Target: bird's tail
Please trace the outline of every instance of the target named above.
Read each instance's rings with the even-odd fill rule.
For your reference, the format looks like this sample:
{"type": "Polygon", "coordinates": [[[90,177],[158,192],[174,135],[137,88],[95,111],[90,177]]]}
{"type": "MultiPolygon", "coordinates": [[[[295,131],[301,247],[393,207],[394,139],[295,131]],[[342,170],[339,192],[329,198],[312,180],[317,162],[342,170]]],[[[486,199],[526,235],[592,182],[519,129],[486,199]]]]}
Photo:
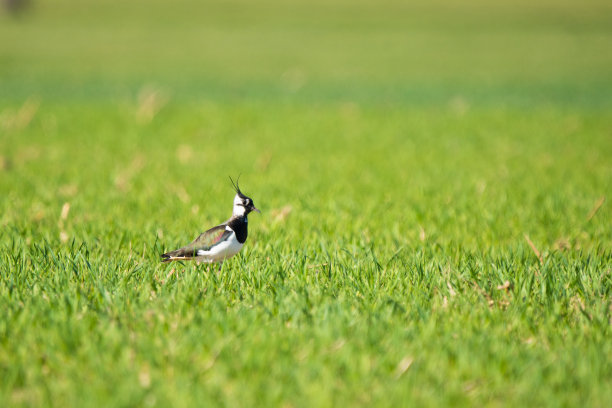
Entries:
{"type": "Polygon", "coordinates": [[[176,260],[186,260],[193,259],[195,255],[192,251],[188,251],[183,248],[178,249],[161,255],[161,262],[170,262],[176,260]]]}

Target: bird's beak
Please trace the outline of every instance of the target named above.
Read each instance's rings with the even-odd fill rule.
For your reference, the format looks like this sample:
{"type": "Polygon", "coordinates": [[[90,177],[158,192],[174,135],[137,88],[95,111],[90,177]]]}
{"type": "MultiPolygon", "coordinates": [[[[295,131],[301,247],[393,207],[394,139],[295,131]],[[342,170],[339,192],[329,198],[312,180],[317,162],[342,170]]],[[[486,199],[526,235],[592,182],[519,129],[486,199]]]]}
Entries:
{"type": "Polygon", "coordinates": [[[262,212],[258,209],[254,207],[253,207],[252,211],[254,211],[260,213],[262,212]]]}

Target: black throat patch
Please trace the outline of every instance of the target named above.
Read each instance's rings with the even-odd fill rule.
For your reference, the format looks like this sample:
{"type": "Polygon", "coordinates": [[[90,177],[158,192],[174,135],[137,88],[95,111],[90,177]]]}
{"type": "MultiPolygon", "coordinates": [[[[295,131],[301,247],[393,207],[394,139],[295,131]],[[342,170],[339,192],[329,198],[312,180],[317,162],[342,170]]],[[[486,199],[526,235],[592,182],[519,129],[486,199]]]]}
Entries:
{"type": "Polygon", "coordinates": [[[242,244],[246,241],[248,233],[248,220],[246,214],[245,216],[241,216],[233,218],[228,221],[228,226],[235,232],[238,242],[242,244]]]}

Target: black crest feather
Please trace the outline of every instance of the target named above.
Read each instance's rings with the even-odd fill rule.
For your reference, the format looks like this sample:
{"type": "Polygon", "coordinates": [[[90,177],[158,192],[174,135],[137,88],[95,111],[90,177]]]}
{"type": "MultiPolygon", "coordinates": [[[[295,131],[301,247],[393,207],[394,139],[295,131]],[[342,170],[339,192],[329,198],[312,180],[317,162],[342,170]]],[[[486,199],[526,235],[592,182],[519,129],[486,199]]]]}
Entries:
{"type": "Polygon", "coordinates": [[[240,175],[239,175],[235,183],[231,176],[229,176],[231,182],[237,194],[241,195],[239,196],[244,196],[244,194],[240,191],[238,182],[239,184],[240,175]]]}

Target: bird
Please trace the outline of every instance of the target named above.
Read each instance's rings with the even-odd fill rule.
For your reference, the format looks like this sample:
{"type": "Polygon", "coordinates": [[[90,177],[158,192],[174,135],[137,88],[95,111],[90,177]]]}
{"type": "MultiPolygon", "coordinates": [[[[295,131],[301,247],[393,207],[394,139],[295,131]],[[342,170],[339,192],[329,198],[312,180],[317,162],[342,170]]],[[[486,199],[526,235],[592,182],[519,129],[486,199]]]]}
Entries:
{"type": "Polygon", "coordinates": [[[248,214],[254,211],[260,213],[260,210],[256,208],[251,198],[243,194],[238,186],[239,178],[234,182],[230,176],[231,181],[236,193],[233,202],[233,209],[232,216],[225,222],[209,229],[201,234],[191,243],[181,248],[161,255],[162,262],[166,262],[186,260],[194,260],[199,262],[208,263],[219,262],[219,272],[224,261],[232,257],[240,251],[246,241],[248,233],[248,214]]]}

